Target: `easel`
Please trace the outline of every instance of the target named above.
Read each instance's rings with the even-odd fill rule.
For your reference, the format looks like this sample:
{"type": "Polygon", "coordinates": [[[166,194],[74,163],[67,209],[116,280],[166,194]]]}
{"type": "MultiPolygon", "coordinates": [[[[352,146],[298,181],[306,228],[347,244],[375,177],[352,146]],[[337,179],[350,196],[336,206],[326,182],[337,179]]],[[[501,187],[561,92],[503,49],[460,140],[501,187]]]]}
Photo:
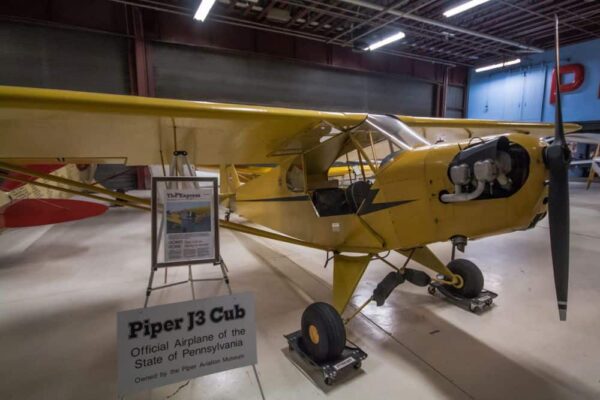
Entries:
{"type": "Polygon", "coordinates": [[[219,255],[219,261],[212,263],[215,265],[220,265],[223,277],[221,278],[201,278],[203,279],[193,278],[191,264],[188,265],[188,279],[167,284],[167,268],[165,268],[165,275],[164,280],[165,284],[159,286],[153,287],[152,286],[154,275],[158,268],[159,267],[152,267],[144,303],[144,308],[147,308],[150,295],[153,291],[188,283],[189,281],[193,300],[196,299],[193,283],[195,282],[216,281],[224,281],[227,287],[229,294],[232,294],[229,279],[227,275],[228,270],[226,265],[222,258],[219,255]]]}
{"type": "MultiPolygon", "coordinates": [[[[189,282],[193,300],[196,300],[194,282],[217,281],[224,281],[227,287],[228,293],[232,294],[228,273],[228,269],[220,254],[219,239],[219,218],[218,213],[219,201],[217,179],[196,177],[195,172],[189,163],[187,157],[187,151],[174,151],[169,170],[170,176],[152,178],[152,252],[151,271],[145,297],[144,308],[147,308],[150,296],[153,291],[188,283],[189,282]],[[186,182],[191,184],[196,188],[200,188],[202,183],[212,182],[213,194],[213,223],[215,246],[214,259],[197,261],[192,264],[188,261],[182,262],[170,262],[158,263],[158,254],[166,217],[161,219],[160,227],[157,231],[157,214],[158,210],[157,187],[158,182],[165,182],[167,189],[172,188],[173,182],[178,188],[186,182]],[[193,277],[191,265],[206,264],[220,265],[222,277],[218,278],[208,278],[198,279],[193,277]],[[188,279],[167,284],[167,271],[170,266],[184,266],[188,265],[188,279]],[[152,287],[153,280],[158,268],[164,268],[165,272],[163,285],[152,287]]],[[[262,400],[266,398],[257,372],[256,365],[252,366],[262,400]]]]}
{"type": "Polygon", "coordinates": [[[219,252],[218,237],[218,190],[216,178],[201,178],[195,177],[195,173],[188,161],[186,151],[175,151],[172,158],[169,171],[170,176],[164,177],[153,178],[152,203],[152,261],[151,270],[144,303],[144,309],[148,304],[150,296],[153,291],[184,284],[190,283],[192,298],[196,299],[194,288],[194,282],[215,281],[224,281],[227,287],[229,294],[232,294],[228,276],[228,269],[219,252]],[[165,182],[166,187],[170,189],[175,185],[179,187],[186,183],[191,183],[193,187],[200,188],[201,183],[212,182],[214,195],[213,199],[214,211],[214,223],[216,247],[215,254],[215,259],[196,262],[194,264],[203,264],[210,263],[220,266],[222,277],[218,278],[206,278],[200,279],[194,278],[191,267],[193,264],[187,262],[172,262],[158,263],[158,252],[162,238],[162,232],[164,227],[165,219],[161,218],[160,228],[156,230],[157,208],[157,188],[154,186],[160,182],[165,182]],[[174,266],[183,266],[188,265],[188,279],[171,283],[167,283],[167,272],[169,267],[174,266]],[[159,268],[164,268],[164,280],[163,285],[153,287],[154,276],[159,268]]]}

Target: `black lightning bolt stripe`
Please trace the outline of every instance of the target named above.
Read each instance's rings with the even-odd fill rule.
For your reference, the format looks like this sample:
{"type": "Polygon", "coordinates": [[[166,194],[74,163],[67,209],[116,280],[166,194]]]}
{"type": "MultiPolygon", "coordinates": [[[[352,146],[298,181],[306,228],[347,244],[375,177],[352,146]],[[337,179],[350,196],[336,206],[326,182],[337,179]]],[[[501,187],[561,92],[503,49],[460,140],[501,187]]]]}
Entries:
{"type": "Polygon", "coordinates": [[[363,215],[374,212],[379,211],[396,206],[413,202],[414,200],[403,200],[388,202],[377,203],[373,203],[374,200],[379,190],[380,189],[370,189],[368,197],[364,200],[361,206],[358,211],[358,215],[363,215]]]}
{"type": "Polygon", "coordinates": [[[310,197],[307,195],[303,195],[299,196],[295,196],[281,197],[273,198],[253,199],[241,200],[237,200],[237,202],[278,202],[299,201],[303,201],[310,200],[310,197]]]}

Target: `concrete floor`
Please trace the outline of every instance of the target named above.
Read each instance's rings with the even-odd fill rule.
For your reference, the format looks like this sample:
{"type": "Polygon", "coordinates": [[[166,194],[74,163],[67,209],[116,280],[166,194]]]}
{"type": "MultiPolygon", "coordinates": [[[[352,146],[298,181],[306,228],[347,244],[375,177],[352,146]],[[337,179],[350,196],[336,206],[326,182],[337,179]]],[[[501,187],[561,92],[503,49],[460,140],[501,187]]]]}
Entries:
{"type": "MultiPolygon", "coordinates": [[[[427,294],[425,289],[406,284],[399,287],[382,308],[371,304],[349,326],[349,337],[369,353],[362,372],[334,388],[323,388],[311,382],[291,363],[283,335],[298,329],[302,310],[311,302],[330,298],[331,269],[323,269],[324,253],[222,230],[222,253],[231,271],[233,291],[254,291],[257,300],[258,372],[267,399],[380,399],[398,397],[413,399],[551,399],[600,398],[600,270],[600,184],[587,193],[580,184],[572,184],[572,245],[569,320],[562,324],[558,319],[553,288],[547,219],[534,229],[471,242],[465,255],[483,269],[487,288],[500,294],[493,309],[478,317],[427,294]]],[[[5,231],[0,236],[0,399],[107,399],[116,397],[116,312],[142,306],[149,269],[149,214],[120,208],[95,218],[58,225],[5,231]]],[[[252,369],[248,367],[194,379],[171,399],[260,399],[260,395],[252,369]]],[[[372,263],[352,302],[359,305],[390,269],[379,262],[372,263]]],[[[181,286],[153,294],[151,304],[190,300],[189,288],[181,286]]],[[[126,397],[134,399],[163,399],[175,392],[180,383],[126,397]]],[[[222,283],[198,283],[197,290],[207,297],[227,292],[222,283]]],[[[445,260],[449,260],[450,245],[441,243],[432,247],[445,260]]],[[[219,275],[215,267],[196,266],[196,275],[219,275]]],[[[185,278],[186,268],[171,269],[170,279],[185,278]]],[[[401,256],[390,256],[394,262],[403,262],[401,256]]]]}

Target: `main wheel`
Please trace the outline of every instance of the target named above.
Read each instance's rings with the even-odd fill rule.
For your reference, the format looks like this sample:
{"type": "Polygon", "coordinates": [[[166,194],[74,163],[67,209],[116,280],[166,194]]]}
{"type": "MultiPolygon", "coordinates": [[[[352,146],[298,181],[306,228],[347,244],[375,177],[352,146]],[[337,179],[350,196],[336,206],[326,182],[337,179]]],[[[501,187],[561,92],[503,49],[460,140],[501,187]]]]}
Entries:
{"type": "Polygon", "coordinates": [[[319,362],[323,362],[332,360],[340,356],[344,348],[346,340],[345,328],[341,317],[334,307],[326,303],[320,302],[316,302],[307,307],[302,316],[301,325],[303,343],[306,349],[314,361],[319,362]]]}
{"type": "Polygon", "coordinates": [[[480,269],[471,261],[464,259],[455,259],[448,264],[448,269],[455,274],[459,275],[463,281],[463,286],[460,288],[450,286],[451,291],[456,294],[466,298],[473,298],[479,295],[483,289],[484,283],[484,278],[480,269]]]}

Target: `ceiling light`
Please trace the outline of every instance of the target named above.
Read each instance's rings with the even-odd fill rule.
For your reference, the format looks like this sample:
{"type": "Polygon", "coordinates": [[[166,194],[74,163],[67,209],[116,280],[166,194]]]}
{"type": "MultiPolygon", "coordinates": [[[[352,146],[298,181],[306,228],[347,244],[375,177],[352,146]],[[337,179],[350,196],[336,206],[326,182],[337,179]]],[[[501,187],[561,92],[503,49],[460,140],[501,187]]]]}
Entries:
{"type": "Polygon", "coordinates": [[[475,70],[476,73],[487,71],[494,69],[502,68],[508,66],[517,64],[521,62],[521,60],[519,59],[515,59],[513,60],[508,61],[501,63],[495,64],[477,68],[475,70]]]}
{"type": "Polygon", "coordinates": [[[194,16],[194,20],[204,21],[213,6],[215,2],[215,0],[202,0],[194,16]]]}
{"type": "Polygon", "coordinates": [[[377,49],[381,47],[396,41],[400,40],[405,37],[405,33],[400,31],[395,34],[381,40],[368,46],[368,47],[364,48],[365,51],[372,51],[377,49]]]}
{"type": "Polygon", "coordinates": [[[446,11],[442,14],[446,17],[451,17],[458,14],[485,3],[489,1],[490,0],[470,0],[446,11]]]}

